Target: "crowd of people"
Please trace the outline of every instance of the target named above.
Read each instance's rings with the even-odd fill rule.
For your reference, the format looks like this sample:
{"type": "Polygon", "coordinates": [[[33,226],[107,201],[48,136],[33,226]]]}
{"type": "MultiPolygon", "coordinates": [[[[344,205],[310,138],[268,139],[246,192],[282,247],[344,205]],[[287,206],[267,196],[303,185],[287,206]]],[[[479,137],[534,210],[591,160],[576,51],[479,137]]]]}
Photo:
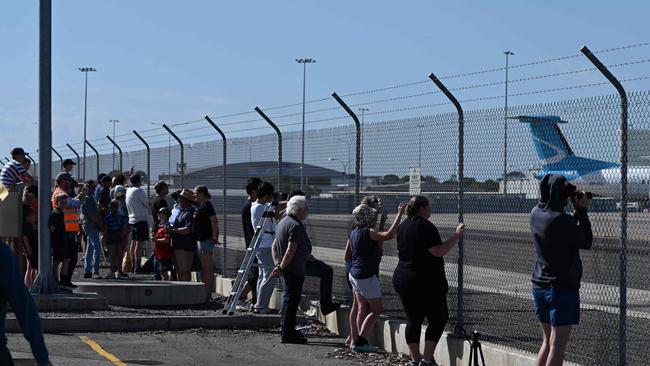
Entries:
{"type": "MultiPolygon", "coordinates": [[[[143,188],[143,178],[138,174],[131,174],[128,178],[123,174],[109,175],[100,173],[96,180],[88,180],[80,185],[71,174],[75,163],[70,158],[62,162],[62,170],[56,175],[54,188],[51,194],[51,210],[47,227],[50,233],[52,268],[54,276],[62,289],[70,291],[77,287],[71,282],[81,251],[83,263],[81,276],[86,279],[127,279],[130,275],[143,273],[143,250],[150,240],[154,249],[150,258],[155,280],[167,280],[190,281],[192,269],[199,270],[206,289],[206,299],[210,301],[214,282],[214,266],[213,257],[214,247],[219,245],[219,225],[207,186],[198,186],[194,190],[184,189],[172,193],[168,203],[169,188],[166,182],[160,181],[154,187],[156,194],[151,201],[143,188]],[[100,263],[104,259],[109,273],[101,273],[100,263]]],[[[30,162],[22,148],[16,148],[11,151],[13,159],[3,167],[1,175],[2,183],[9,191],[22,190],[23,203],[22,238],[10,243],[14,254],[23,261],[20,266],[25,286],[30,289],[38,273],[38,192],[34,179],[28,172],[30,162]]]]}
{"type": "MultiPolygon", "coordinates": [[[[173,204],[168,202],[169,186],[161,181],[154,186],[156,196],[150,201],[142,187],[142,178],[139,174],[108,176],[104,174],[79,186],[70,173],[75,162],[66,159],[56,180],[48,226],[51,236],[53,273],[63,288],[75,288],[71,281],[78,258],[78,246],[84,247],[83,278],[101,278],[99,262],[106,246],[110,260],[108,278],[129,278],[128,272],[142,273],[142,251],[147,240],[154,242],[153,265],[155,279],[188,281],[197,262],[206,290],[206,298],[210,298],[214,284],[213,252],[219,241],[219,225],[207,186],[197,186],[194,190],[184,189],[171,193],[173,204]]],[[[356,352],[375,352],[379,349],[369,343],[369,335],[383,311],[380,266],[385,242],[396,238],[398,261],[392,277],[392,284],[401,301],[406,319],[404,338],[415,366],[435,365],[434,352],[448,321],[447,294],[449,287],[445,274],[443,257],[453,249],[466,228],[460,223],[451,237],[443,240],[431,220],[432,204],[427,197],[418,195],[398,206],[392,224],[386,230],[384,207],[378,196],[365,196],[352,212],[352,224],[345,247],[346,277],[353,294],[349,323],[351,332],[345,343],[356,352]],[[424,350],[420,347],[421,331],[425,318],[424,350]]],[[[297,190],[281,198],[271,183],[252,177],[245,186],[248,196],[242,209],[242,223],[246,246],[255,245],[256,264],[250,272],[242,297],[252,294],[251,312],[265,314],[274,312],[269,303],[278,279],[282,277],[283,293],[281,308],[281,342],[303,344],[308,340],[296,328],[296,317],[306,276],[320,278],[320,312],[326,315],[340,308],[340,303],[332,301],[333,268],[313,256],[308,230],[309,205],[305,195],[297,190]]],[[[549,174],[540,183],[541,198],[530,214],[530,228],[537,256],[532,278],[535,315],[542,329],[543,342],[538,354],[537,365],[561,365],[572,326],[578,324],[580,316],[579,290],[582,272],[579,250],[591,248],[593,237],[587,212],[591,196],[579,191],[562,176],[549,174]],[[570,200],[574,214],[565,213],[570,200]]],[[[22,149],[12,149],[13,160],[5,165],[0,176],[5,187],[11,191],[24,182],[22,241],[12,246],[15,256],[25,258],[24,283],[27,288],[33,283],[38,267],[37,222],[38,194],[27,171],[28,162],[22,149]]],[[[16,277],[17,267],[5,258],[0,258],[6,264],[7,276],[16,277]]],[[[46,360],[47,353],[37,349],[34,355],[46,360]]],[[[43,339],[29,332],[37,347],[43,339]]],[[[17,291],[14,301],[22,300],[17,291]]]]}

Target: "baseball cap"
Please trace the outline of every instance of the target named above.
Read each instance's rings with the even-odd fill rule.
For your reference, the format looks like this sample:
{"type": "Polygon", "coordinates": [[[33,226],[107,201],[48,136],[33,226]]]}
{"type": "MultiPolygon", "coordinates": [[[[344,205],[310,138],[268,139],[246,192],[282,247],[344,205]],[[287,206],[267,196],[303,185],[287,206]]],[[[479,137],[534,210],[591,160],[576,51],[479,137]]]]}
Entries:
{"type": "Polygon", "coordinates": [[[122,185],[116,185],[114,189],[115,191],[115,197],[121,196],[126,194],[126,187],[122,185]]]}
{"type": "Polygon", "coordinates": [[[71,159],[65,159],[62,164],[62,166],[68,165],[69,164],[76,165],[76,163],[71,159]]]}

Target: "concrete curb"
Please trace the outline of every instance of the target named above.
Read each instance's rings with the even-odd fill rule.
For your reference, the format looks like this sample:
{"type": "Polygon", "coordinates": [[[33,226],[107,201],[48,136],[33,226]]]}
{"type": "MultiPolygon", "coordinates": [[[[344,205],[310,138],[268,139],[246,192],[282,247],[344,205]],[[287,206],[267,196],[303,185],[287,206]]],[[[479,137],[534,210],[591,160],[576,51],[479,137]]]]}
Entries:
{"type": "MultiPolygon", "coordinates": [[[[245,315],[221,316],[173,316],[153,317],[141,316],[119,317],[81,317],[73,318],[65,317],[41,319],[44,333],[77,332],[129,332],[163,330],[176,330],[196,328],[215,329],[227,329],[231,328],[242,329],[256,329],[271,328],[279,326],[279,315],[245,315]]],[[[22,331],[16,319],[7,319],[5,323],[6,331],[12,333],[18,333],[22,331]]]]}

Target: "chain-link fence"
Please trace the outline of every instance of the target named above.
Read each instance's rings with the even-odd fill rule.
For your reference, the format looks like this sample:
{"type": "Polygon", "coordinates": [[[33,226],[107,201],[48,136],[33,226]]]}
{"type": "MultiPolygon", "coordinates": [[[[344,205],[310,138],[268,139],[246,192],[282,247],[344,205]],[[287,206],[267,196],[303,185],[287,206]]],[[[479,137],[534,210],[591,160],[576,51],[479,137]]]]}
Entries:
{"type": "MultiPolygon", "coordinates": [[[[611,170],[599,172],[601,180],[593,183],[587,178],[576,178],[577,184],[597,193],[590,214],[594,232],[593,250],[581,252],[584,270],[581,292],[582,304],[581,324],[576,327],[568,348],[568,359],[585,364],[606,364],[618,361],[620,241],[621,219],[617,178],[605,176],[617,170],[620,146],[620,101],[617,95],[513,107],[505,118],[503,109],[472,110],[465,113],[464,221],[467,227],[464,239],[464,259],[458,263],[458,250],[454,249],[445,259],[449,283],[450,332],[457,323],[458,265],[463,267],[463,310],[465,330],[479,330],[489,341],[534,352],[540,344],[540,331],[532,309],[530,275],[534,264],[535,253],[528,227],[528,214],[539,198],[538,177],[553,157],[546,156],[545,143],[554,154],[576,156],[575,174],[580,175],[592,169],[592,162],[610,162],[611,170]],[[503,175],[504,125],[508,123],[506,180],[503,175]],[[546,125],[540,130],[533,128],[535,123],[546,125]],[[560,122],[548,116],[559,116],[560,122]]],[[[409,200],[409,172],[412,167],[420,167],[420,191],[431,199],[434,213],[431,219],[444,239],[451,236],[457,223],[457,159],[458,139],[457,114],[449,113],[412,118],[371,122],[364,125],[362,194],[381,195],[391,220],[398,203],[409,200]]],[[[335,271],[334,296],[349,301],[350,293],[345,280],[343,250],[350,227],[350,214],[355,204],[353,167],[355,150],[355,128],[350,126],[306,130],[302,189],[310,196],[309,234],[314,245],[314,255],[332,265],[335,271]]],[[[243,260],[244,246],[241,212],[246,196],[244,189],[247,179],[254,176],[278,184],[277,135],[261,129],[258,134],[227,141],[228,157],[225,206],[223,199],[222,140],[213,129],[214,140],[185,145],[184,187],[206,184],[212,193],[222,232],[224,249],[219,255],[225,275],[233,276],[243,260]]],[[[650,189],[650,168],[631,168],[628,226],[627,319],[628,361],[637,365],[650,355],[643,341],[650,328],[650,281],[647,268],[648,213],[643,212],[650,189]]],[[[638,92],[629,94],[630,142],[630,166],[643,165],[650,135],[650,92],[638,92]]],[[[300,130],[283,133],[284,160],[281,173],[283,193],[300,187],[300,130]]],[[[390,281],[397,262],[396,242],[385,242],[380,272],[386,313],[396,318],[404,318],[401,304],[390,281]]],[[[178,146],[151,149],[151,181],[168,180],[176,190],[180,187],[180,173],[169,174],[169,167],[181,169],[178,146]]],[[[124,150],[123,171],[146,171],[146,151],[124,150]]],[[[100,156],[100,171],[112,171],[113,163],[111,154],[100,156]]],[[[304,293],[317,298],[318,281],[307,279],[304,293]]],[[[88,176],[95,176],[94,161],[89,158],[88,176]]]]}
{"type": "MultiPolygon", "coordinates": [[[[437,226],[444,240],[452,235],[461,213],[466,226],[461,255],[457,246],[444,258],[450,287],[448,298],[450,312],[449,331],[459,324],[467,331],[478,330],[488,341],[535,353],[541,344],[541,331],[534,315],[530,279],[536,256],[528,221],[530,212],[539,200],[539,180],[546,171],[560,171],[580,188],[595,192],[590,212],[594,233],[593,249],[581,252],[584,271],[581,290],[581,322],[573,331],[566,359],[584,364],[619,364],[622,346],[626,350],[627,364],[644,364],[650,353],[644,339],[650,335],[650,280],[647,269],[649,224],[650,154],[650,91],[628,93],[629,131],[622,130],[620,95],[606,95],[545,103],[466,110],[461,130],[457,112],[431,114],[428,109],[451,109],[451,105],[429,80],[342,95],[348,110],[331,97],[308,101],[303,159],[300,103],[261,110],[278,126],[280,135],[255,111],[209,117],[224,133],[223,137],[205,118],[167,125],[174,136],[161,127],[118,136],[115,140],[122,151],[121,160],[110,141],[94,141],[78,176],[97,177],[97,173],[141,172],[149,185],[163,179],[175,189],[208,186],[220,224],[222,248],[216,259],[225,275],[234,276],[245,254],[241,211],[246,200],[245,183],[252,176],[268,181],[285,193],[299,188],[309,196],[310,212],[307,225],[315,256],[334,267],[334,295],[345,302],[352,300],[345,276],[343,251],[351,225],[351,210],[364,194],[380,195],[391,221],[399,202],[406,202],[415,190],[431,199],[433,214],[430,220],[437,226]],[[628,196],[621,198],[621,147],[628,149],[628,196]],[[360,121],[360,140],[351,114],[360,121]],[[459,170],[459,146],[464,147],[462,166],[459,170]],[[143,140],[150,146],[150,164],[143,140]],[[443,98],[433,105],[428,99],[443,98]],[[418,87],[409,94],[398,94],[418,87]]],[[[529,98],[592,87],[612,87],[608,82],[583,78],[597,69],[582,69],[524,76],[509,81],[515,85],[565,77],[574,78],[568,86],[511,92],[510,97],[529,98]]],[[[405,316],[391,281],[398,260],[395,240],[385,243],[380,270],[385,314],[402,320],[405,316]]],[[[471,76],[476,84],[448,89],[463,96],[460,106],[502,100],[502,95],[487,97],[478,93],[486,88],[502,87],[504,83],[484,80],[484,75],[503,70],[499,68],[439,78],[447,83],[471,76]]],[[[648,63],[650,59],[626,60],[608,67],[631,70],[623,82],[646,80],[634,67],[648,63]]],[[[570,56],[511,66],[515,70],[574,60],[582,55],[570,56]]],[[[318,280],[307,278],[303,293],[318,298],[318,280]]],[[[55,147],[65,157],[76,159],[73,150],[81,151],[82,144],[55,147]]],[[[646,43],[599,52],[627,51],[650,45],[646,43]]],[[[53,172],[59,171],[60,160],[53,161],[53,172]]]]}

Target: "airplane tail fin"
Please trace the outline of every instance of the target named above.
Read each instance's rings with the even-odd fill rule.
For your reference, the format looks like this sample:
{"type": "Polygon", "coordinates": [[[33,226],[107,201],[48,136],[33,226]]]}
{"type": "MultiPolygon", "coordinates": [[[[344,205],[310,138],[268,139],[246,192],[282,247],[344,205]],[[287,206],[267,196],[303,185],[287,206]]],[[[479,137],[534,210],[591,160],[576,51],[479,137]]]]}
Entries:
{"type": "Polygon", "coordinates": [[[523,116],[511,117],[523,123],[527,123],[529,126],[536,152],[544,170],[592,170],[609,168],[617,165],[608,162],[578,157],[576,157],[559,126],[560,123],[567,123],[558,116],[548,115],[540,115],[538,116],[523,116]]]}

